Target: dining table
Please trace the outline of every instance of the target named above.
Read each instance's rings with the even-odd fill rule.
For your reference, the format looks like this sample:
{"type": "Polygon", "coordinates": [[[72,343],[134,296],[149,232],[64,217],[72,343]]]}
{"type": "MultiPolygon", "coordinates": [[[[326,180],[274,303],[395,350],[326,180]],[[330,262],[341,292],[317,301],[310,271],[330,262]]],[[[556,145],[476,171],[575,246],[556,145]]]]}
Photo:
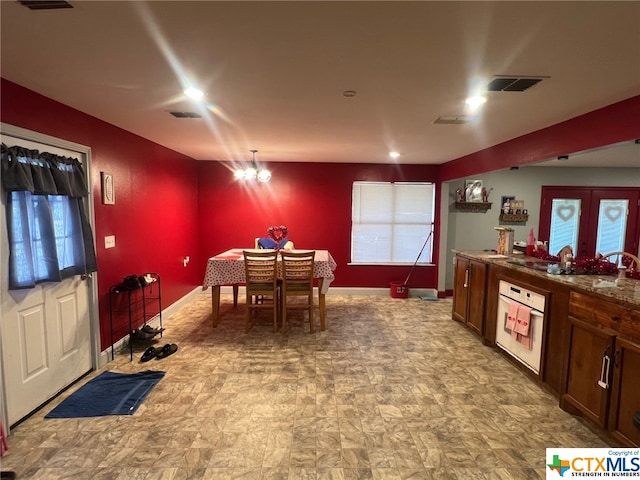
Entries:
{"type": "MultiPolygon", "coordinates": [[[[212,321],[214,329],[218,326],[220,318],[220,298],[221,286],[230,284],[233,288],[233,306],[237,307],[239,286],[246,282],[245,271],[245,265],[243,251],[256,251],[256,249],[238,248],[232,248],[208,259],[202,287],[204,291],[211,286],[212,310],[212,321]]],[[[331,283],[335,279],[334,272],[338,266],[328,250],[315,250],[314,269],[313,279],[317,279],[318,301],[321,332],[326,329],[326,304],[325,297],[331,283]]],[[[278,257],[278,278],[282,279],[282,269],[280,257],[278,257]]],[[[303,250],[298,249],[289,251],[310,251],[307,249],[303,250]]],[[[261,249],[262,253],[268,250],[261,249]]]]}

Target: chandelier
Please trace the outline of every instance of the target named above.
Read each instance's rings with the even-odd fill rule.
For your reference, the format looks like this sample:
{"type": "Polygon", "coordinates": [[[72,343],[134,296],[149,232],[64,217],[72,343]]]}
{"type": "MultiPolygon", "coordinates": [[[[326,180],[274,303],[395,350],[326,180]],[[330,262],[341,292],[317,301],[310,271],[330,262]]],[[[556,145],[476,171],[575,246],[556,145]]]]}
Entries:
{"type": "Polygon", "coordinates": [[[257,179],[261,182],[268,182],[271,177],[271,172],[267,169],[262,169],[258,170],[257,163],[255,157],[257,150],[249,150],[253,154],[251,164],[248,168],[242,169],[236,169],[234,173],[234,178],[244,180],[253,180],[257,179]]]}

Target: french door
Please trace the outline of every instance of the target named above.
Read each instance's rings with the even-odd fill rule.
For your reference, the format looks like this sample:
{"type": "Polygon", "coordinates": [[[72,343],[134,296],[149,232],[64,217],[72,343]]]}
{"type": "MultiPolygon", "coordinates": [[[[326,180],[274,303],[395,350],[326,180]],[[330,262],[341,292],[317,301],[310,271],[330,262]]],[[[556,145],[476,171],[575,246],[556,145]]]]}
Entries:
{"type": "Polygon", "coordinates": [[[593,257],[597,254],[605,254],[618,251],[625,251],[637,255],[639,251],[640,221],[638,212],[640,205],[640,188],[628,187],[609,187],[607,188],[542,186],[539,232],[539,239],[549,239],[549,253],[555,255],[566,245],[571,246],[576,257],[593,257]]]}

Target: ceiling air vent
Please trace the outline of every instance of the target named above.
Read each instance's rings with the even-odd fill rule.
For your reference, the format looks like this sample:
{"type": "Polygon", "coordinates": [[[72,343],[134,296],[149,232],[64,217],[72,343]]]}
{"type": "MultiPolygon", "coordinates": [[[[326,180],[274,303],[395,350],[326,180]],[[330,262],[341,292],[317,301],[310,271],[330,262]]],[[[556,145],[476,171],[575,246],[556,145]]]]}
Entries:
{"type": "Polygon", "coordinates": [[[470,123],[474,118],[470,116],[458,115],[460,116],[442,116],[436,119],[433,123],[436,124],[465,124],[470,123]]]}
{"type": "Polygon", "coordinates": [[[66,1],[60,0],[18,0],[18,3],[30,9],[35,10],[49,10],[58,9],[75,8],[71,4],[66,1]]]}
{"type": "Polygon", "coordinates": [[[185,112],[171,111],[170,114],[177,118],[202,118],[202,117],[199,113],[193,112],[185,112]]]}
{"type": "Polygon", "coordinates": [[[513,76],[499,76],[501,77],[496,77],[488,84],[487,90],[496,92],[500,91],[511,92],[522,92],[532,87],[545,78],[550,78],[548,77],[525,77],[521,76],[517,77],[513,76]]]}

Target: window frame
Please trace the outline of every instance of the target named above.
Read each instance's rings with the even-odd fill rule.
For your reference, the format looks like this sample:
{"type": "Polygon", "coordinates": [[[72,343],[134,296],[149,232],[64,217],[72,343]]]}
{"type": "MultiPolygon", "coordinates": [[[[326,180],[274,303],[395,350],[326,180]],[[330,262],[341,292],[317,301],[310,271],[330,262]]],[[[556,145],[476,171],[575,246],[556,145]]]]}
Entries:
{"type": "MultiPolygon", "coordinates": [[[[352,185],[352,207],[350,241],[350,260],[347,265],[362,266],[372,265],[379,266],[405,266],[409,265],[434,266],[434,248],[433,233],[435,228],[436,188],[436,183],[423,181],[415,182],[406,181],[396,182],[364,181],[354,181],[352,185]],[[356,211],[360,212],[361,207],[356,198],[356,189],[365,188],[367,184],[373,187],[388,186],[393,188],[392,197],[389,202],[392,212],[391,222],[380,222],[381,226],[388,226],[390,232],[388,254],[385,258],[377,261],[360,258],[356,258],[356,245],[357,241],[355,237],[357,226],[363,223],[356,220],[356,211]],[[399,212],[395,210],[398,196],[403,192],[396,189],[403,186],[424,186],[430,189],[430,201],[421,212],[411,212],[407,211],[399,212]],[[398,229],[400,225],[423,227],[427,235],[420,234],[419,245],[415,248],[411,245],[412,258],[405,261],[392,261],[394,250],[393,245],[398,242],[398,229]],[[428,222],[415,222],[399,221],[398,216],[405,216],[413,214],[429,216],[428,222]],[[420,261],[425,255],[426,251],[428,261],[420,261]],[[418,259],[414,257],[421,246],[418,259]],[[426,244],[430,245],[428,249],[426,244]]],[[[413,238],[419,238],[415,234],[413,238]]]]}

